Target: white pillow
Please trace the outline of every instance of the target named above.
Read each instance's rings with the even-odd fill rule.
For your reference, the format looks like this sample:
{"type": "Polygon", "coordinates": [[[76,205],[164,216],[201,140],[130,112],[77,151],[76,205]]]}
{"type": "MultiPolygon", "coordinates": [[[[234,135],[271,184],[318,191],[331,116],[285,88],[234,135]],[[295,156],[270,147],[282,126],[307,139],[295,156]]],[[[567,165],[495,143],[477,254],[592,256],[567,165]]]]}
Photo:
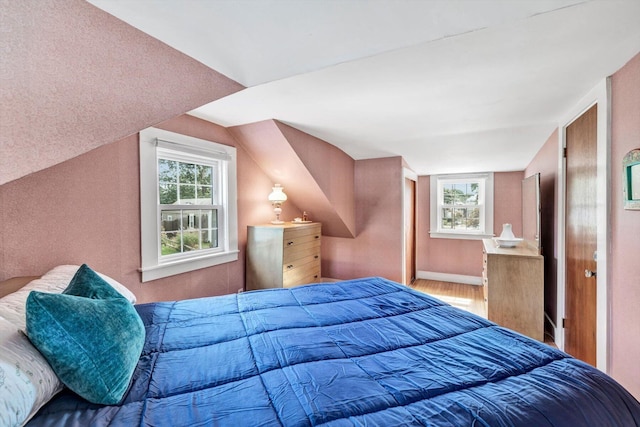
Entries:
{"type": "MultiPolygon", "coordinates": [[[[38,279],[32,281],[22,288],[0,299],[0,316],[11,322],[21,330],[25,330],[26,326],[26,310],[25,306],[27,297],[31,291],[35,290],[48,293],[62,293],[66,288],[80,266],[74,265],[62,265],[54,268],[38,279]]],[[[99,276],[112,286],[128,300],[133,304],[137,301],[135,295],[123,285],[108,276],[98,273],[99,276]]]]}
{"type": "Polygon", "coordinates": [[[46,360],[32,344],[24,334],[12,323],[0,317],[0,426],[19,426],[25,423],[46,403],[64,387],[46,360]]]}

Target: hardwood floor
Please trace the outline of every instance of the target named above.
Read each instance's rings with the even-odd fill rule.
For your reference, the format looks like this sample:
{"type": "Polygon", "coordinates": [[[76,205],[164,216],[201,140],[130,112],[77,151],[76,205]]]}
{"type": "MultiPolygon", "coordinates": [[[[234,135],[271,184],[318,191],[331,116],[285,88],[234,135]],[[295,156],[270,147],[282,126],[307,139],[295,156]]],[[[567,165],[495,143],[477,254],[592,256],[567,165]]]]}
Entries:
{"type": "Polygon", "coordinates": [[[485,318],[487,315],[483,299],[483,290],[481,286],[421,279],[416,279],[411,286],[415,290],[431,295],[454,306],[471,312],[485,318]]]}

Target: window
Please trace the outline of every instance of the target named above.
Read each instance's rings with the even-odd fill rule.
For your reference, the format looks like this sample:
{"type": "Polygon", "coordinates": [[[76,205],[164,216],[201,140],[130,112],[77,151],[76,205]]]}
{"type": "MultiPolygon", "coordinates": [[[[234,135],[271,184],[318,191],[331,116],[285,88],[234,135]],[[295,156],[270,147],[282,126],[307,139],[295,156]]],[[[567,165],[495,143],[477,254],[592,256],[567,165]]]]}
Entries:
{"type": "Polygon", "coordinates": [[[222,180],[219,172],[223,169],[219,164],[220,160],[199,159],[195,157],[187,162],[177,160],[181,157],[171,150],[158,149],[158,187],[159,207],[161,219],[160,224],[161,260],[175,258],[188,252],[197,251],[212,251],[219,250],[218,237],[218,213],[223,209],[218,199],[220,192],[219,187],[222,180]]]}
{"type": "Polygon", "coordinates": [[[140,132],[140,149],[142,282],[237,260],[237,224],[235,148],[154,128],[149,128],[140,132]]]}
{"type": "Polygon", "coordinates": [[[442,238],[477,239],[493,237],[493,173],[487,173],[483,174],[449,175],[437,175],[431,176],[431,237],[442,238]]]}

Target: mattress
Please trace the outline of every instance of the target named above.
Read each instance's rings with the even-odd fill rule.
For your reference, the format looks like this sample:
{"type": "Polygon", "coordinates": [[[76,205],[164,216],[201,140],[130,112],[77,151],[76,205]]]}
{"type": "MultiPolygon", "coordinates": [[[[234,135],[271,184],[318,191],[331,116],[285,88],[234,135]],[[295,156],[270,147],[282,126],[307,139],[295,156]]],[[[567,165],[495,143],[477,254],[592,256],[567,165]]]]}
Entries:
{"type": "Polygon", "coordinates": [[[56,397],[31,420],[30,426],[64,425],[69,426],[355,426],[640,426],[640,404],[612,378],[569,355],[431,297],[380,277],[348,281],[250,292],[210,298],[136,305],[146,329],[146,342],[127,394],[119,406],[94,405],[66,390],[56,397]]]}

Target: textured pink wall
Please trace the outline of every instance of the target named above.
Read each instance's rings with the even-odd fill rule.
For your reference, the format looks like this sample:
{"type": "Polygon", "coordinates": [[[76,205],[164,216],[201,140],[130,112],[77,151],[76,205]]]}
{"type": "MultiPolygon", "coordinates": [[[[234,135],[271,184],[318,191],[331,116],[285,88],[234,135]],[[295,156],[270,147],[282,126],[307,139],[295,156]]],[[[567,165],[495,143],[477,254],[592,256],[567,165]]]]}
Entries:
{"type": "Polygon", "coordinates": [[[397,157],[378,159],[355,161],[356,227],[357,236],[353,239],[332,237],[323,237],[322,252],[323,261],[322,272],[323,277],[346,279],[368,276],[380,276],[400,282],[402,281],[402,257],[403,221],[400,207],[403,201],[403,188],[402,159],[397,157]]]}
{"type": "MultiPolygon", "coordinates": [[[[557,322],[557,247],[556,240],[558,215],[556,201],[557,190],[558,152],[558,130],[556,129],[549,137],[545,143],[525,170],[524,176],[527,177],[540,172],[541,202],[541,230],[542,252],[544,259],[545,297],[545,312],[557,322]]],[[[553,328],[547,325],[547,330],[553,334],[553,328]]]]}
{"type": "Polygon", "coordinates": [[[494,234],[500,235],[503,228],[503,224],[508,223],[512,224],[514,234],[518,237],[522,237],[522,181],[524,178],[524,171],[516,172],[504,172],[494,173],[494,234]]]}
{"type": "Polygon", "coordinates": [[[640,399],[640,368],[638,362],[640,354],[640,265],[640,211],[623,210],[622,191],[622,159],[626,153],[633,149],[640,149],[640,53],[612,76],[612,96],[611,185],[611,250],[609,280],[611,327],[611,350],[610,371],[613,377],[625,386],[636,398],[640,399]]]}
{"type": "MultiPolygon", "coordinates": [[[[244,282],[244,254],[247,225],[264,223],[272,219],[273,211],[266,199],[273,183],[242,148],[238,145],[238,196],[240,257],[238,261],[142,284],[138,270],[140,263],[139,169],[137,136],[131,136],[52,167],[0,186],[0,202],[3,208],[0,212],[0,280],[15,276],[41,274],[57,264],[86,264],[119,280],[135,293],[141,302],[190,298],[231,293],[242,287],[244,282]]],[[[350,278],[376,275],[402,281],[402,219],[399,207],[402,201],[402,164],[400,158],[357,161],[355,171],[358,237],[354,239],[323,237],[323,277],[350,278]]],[[[156,125],[160,128],[230,145],[236,144],[225,129],[190,116],[182,116],[156,125]]],[[[292,216],[295,211],[285,213],[292,216]]]]}
{"type": "MultiPolygon", "coordinates": [[[[0,186],[0,235],[0,280],[15,276],[41,274],[57,264],[86,264],[119,280],[133,291],[141,301],[180,299],[237,292],[244,284],[244,249],[246,245],[246,226],[271,219],[272,210],[266,199],[272,184],[242,148],[238,146],[238,182],[239,246],[241,250],[238,261],[142,284],[137,270],[140,266],[140,228],[138,139],[135,135],[96,149],[55,166],[0,186]]],[[[226,129],[187,115],[158,124],[160,128],[229,145],[236,145],[226,129]]]]}
{"type": "Polygon", "coordinates": [[[228,128],[230,132],[275,184],[280,182],[289,198],[284,205],[289,209],[297,205],[294,215],[283,214],[281,219],[289,221],[296,217],[301,217],[305,210],[311,219],[322,222],[323,235],[342,237],[352,237],[356,234],[353,213],[355,209],[353,189],[353,159],[334,147],[323,141],[272,120],[266,120],[260,122],[228,128]],[[346,200],[350,200],[350,209],[345,209],[346,200]]]}
{"type": "MultiPolygon", "coordinates": [[[[429,237],[430,221],[430,176],[422,176],[418,178],[417,201],[417,270],[430,272],[469,276],[481,277],[482,271],[482,242],[478,240],[468,240],[433,238],[429,237]]],[[[500,172],[494,174],[494,234],[499,235],[502,231],[502,224],[511,223],[515,235],[520,237],[522,233],[521,184],[523,177],[523,172],[500,172]]]]}
{"type": "Polygon", "coordinates": [[[0,15],[2,31],[2,59],[0,69],[0,102],[2,106],[0,121],[0,185],[74,157],[100,146],[124,138],[145,128],[242,89],[242,86],[82,0],[3,1],[0,15]],[[183,76],[189,76],[187,85],[183,76]]]}
{"type": "MultiPolygon", "coordinates": [[[[275,122],[317,184],[340,219],[348,230],[342,237],[355,237],[355,216],[354,177],[355,161],[340,149],[313,136],[279,122],[275,122]]],[[[298,204],[303,205],[303,199],[298,204]]]]}

